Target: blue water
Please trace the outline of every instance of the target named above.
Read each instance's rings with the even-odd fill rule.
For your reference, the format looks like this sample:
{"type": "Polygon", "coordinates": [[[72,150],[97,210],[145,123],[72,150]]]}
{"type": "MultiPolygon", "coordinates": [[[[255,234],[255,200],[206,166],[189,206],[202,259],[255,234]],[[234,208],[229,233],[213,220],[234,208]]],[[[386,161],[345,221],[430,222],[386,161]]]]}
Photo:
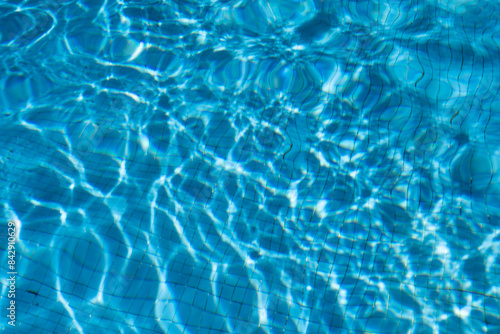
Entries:
{"type": "Polygon", "coordinates": [[[0,207],[2,250],[7,248],[7,221],[17,223],[16,328],[7,324],[7,252],[1,252],[1,328],[4,333],[211,333],[500,333],[500,114],[500,3],[495,1],[402,1],[254,0],[196,1],[84,0],[12,1],[0,3],[0,207]]]}

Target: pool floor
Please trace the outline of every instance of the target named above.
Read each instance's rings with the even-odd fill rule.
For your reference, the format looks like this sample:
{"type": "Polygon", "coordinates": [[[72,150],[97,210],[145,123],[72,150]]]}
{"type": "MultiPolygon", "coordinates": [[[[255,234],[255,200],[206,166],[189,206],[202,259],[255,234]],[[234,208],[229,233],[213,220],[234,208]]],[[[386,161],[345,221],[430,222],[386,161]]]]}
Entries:
{"type": "Polygon", "coordinates": [[[199,0],[165,1],[129,0],[11,0],[0,3],[0,206],[2,263],[0,304],[2,333],[155,333],[182,334],[471,333],[500,333],[500,80],[500,2],[483,0],[459,1],[199,0]]]}

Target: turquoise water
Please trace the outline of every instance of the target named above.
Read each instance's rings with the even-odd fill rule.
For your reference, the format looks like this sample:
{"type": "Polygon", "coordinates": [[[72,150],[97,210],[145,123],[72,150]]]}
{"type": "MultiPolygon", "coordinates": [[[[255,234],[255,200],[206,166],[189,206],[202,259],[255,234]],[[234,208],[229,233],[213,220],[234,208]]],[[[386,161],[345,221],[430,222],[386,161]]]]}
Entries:
{"type": "Polygon", "coordinates": [[[500,130],[500,3],[493,1],[330,1],[326,0],[172,1],[27,1],[5,1],[0,4],[0,198],[2,250],[7,248],[7,221],[17,223],[16,328],[7,324],[7,252],[2,252],[1,330],[6,333],[261,333],[500,333],[500,130]]]}

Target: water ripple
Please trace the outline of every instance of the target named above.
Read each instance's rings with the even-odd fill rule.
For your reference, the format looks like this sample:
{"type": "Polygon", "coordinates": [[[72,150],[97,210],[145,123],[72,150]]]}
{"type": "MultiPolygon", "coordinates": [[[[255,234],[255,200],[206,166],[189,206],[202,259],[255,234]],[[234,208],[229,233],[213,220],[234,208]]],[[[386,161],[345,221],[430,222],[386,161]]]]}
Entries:
{"type": "Polygon", "coordinates": [[[0,207],[5,218],[19,223],[17,300],[18,332],[89,333],[228,333],[495,332],[498,328],[500,245],[498,233],[500,183],[496,174],[500,161],[497,112],[499,108],[497,70],[500,57],[499,4],[486,1],[339,1],[317,0],[289,1],[60,1],[11,1],[0,6],[0,129],[0,207]]]}

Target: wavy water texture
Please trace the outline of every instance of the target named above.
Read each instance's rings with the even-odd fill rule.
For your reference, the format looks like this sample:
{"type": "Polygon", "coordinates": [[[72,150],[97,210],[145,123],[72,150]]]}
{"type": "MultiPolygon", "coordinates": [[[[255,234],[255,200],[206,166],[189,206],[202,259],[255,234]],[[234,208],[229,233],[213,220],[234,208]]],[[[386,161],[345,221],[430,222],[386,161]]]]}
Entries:
{"type": "MultiPolygon", "coordinates": [[[[12,0],[0,4],[0,215],[17,223],[19,234],[17,267],[17,333],[487,333],[500,333],[500,178],[497,172],[500,165],[500,3],[493,1],[426,1],[230,0],[216,1],[12,0]]],[[[1,307],[6,310],[6,260],[3,256],[1,307]]],[[[12,329],[2,320],[2,330],[12,329]]]]}

